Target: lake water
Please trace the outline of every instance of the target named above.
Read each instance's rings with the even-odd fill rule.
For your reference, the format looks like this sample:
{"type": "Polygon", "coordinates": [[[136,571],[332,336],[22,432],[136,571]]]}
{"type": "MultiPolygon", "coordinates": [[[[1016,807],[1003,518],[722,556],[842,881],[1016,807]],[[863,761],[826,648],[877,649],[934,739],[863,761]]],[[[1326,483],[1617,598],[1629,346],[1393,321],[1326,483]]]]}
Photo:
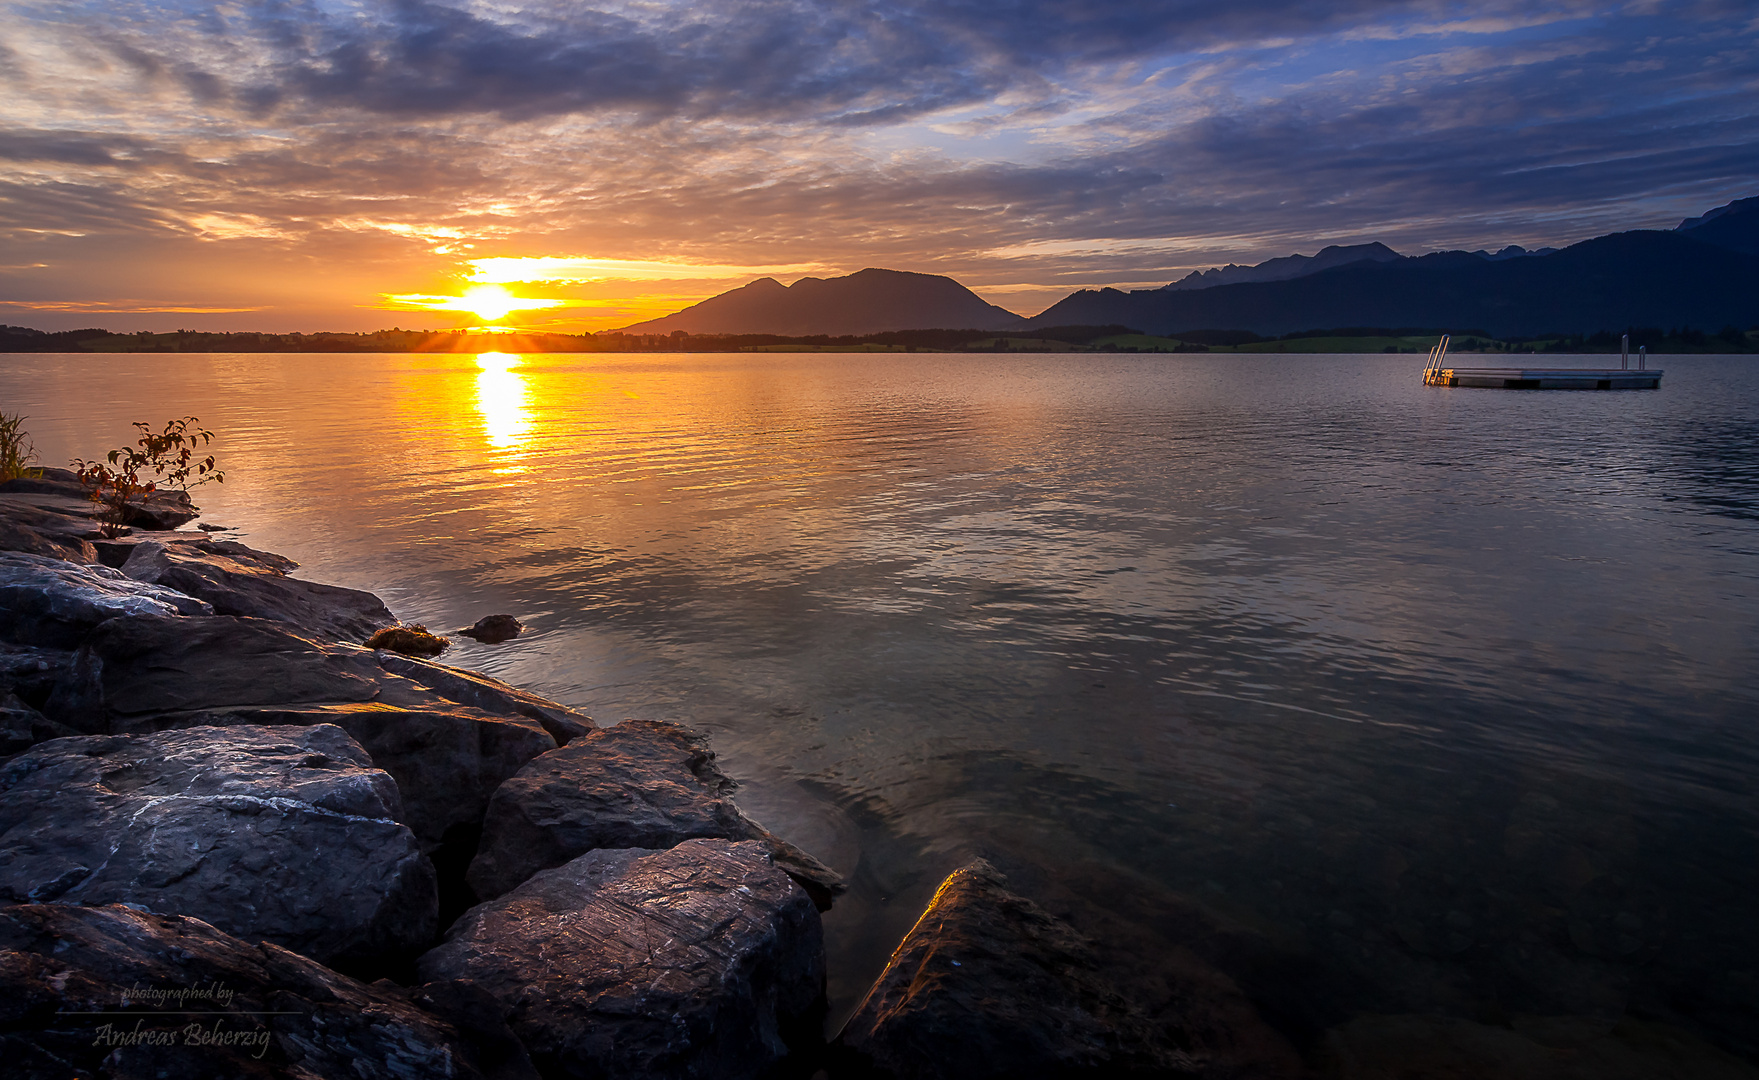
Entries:
{"type": "Polygon", "coordinates": [[[848,874],[854,889],[827,918],[834,1014],[847,1013],[942,876],[975,854],[991,858],[1025,891],[1151,970],[1162,952],[1220,967],[1297,1043],[1363,1013],[1433,1013],[1492,1022],[1527,1015],[1657,1019],[1753,1056],[1759,1015],[1759,362],[1747,357],[1671,357],[1659,392],[1508,392],[1423,388],[1420,357],[1220,355],[214,355],[0,357],[0,409],[25,412],[45,464],[98,454],[131,438],[128,423],[193,413],[215,431],[226,484],[199,490],[205,518],[303,563],[302,576],[376,591],[403,617],[444,631],[507,610],[533,629],[498,648],[462,641],[446,658],[546,693],[607,723],[627,717],[676,718],[708,731],[751,811],[848,874]]]}

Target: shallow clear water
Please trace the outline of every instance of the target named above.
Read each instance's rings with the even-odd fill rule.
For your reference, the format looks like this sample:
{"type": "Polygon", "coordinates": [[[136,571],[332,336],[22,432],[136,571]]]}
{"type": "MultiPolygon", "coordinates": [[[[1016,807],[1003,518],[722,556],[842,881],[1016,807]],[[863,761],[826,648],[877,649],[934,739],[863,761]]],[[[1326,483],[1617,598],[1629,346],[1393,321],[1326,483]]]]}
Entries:
{"type": "Polygon", "coordinates": [[[1662,1017],[1750,1054],[1759,1016],[1759,458],[1759,364],[1749,358],[1671,357],[1659,392],[1587,393],[1424,389],[1412,356],[801,355],[324,356],[0,356],[0,410],[25,412],[45,463],[93,455],[129,439],[128,421],[194,413],[216,432],[226,484],[200,490],[206,518],[304,563],[301,575],[377,591],[402,617],[444,630],[508,610],[534,629],[507,646],[460,645],[446,658],[536,689],[599,718],[669,717],[707,729],[755,815],[844,870],[855,889],[827,919],[834,1012],[849,1010],[942,875],[976,853],[1089,931],[1155,947],[1185,944],[1236,977],[1277,1025],[1299,1038],[1364,1011],[1662,1017]]]}

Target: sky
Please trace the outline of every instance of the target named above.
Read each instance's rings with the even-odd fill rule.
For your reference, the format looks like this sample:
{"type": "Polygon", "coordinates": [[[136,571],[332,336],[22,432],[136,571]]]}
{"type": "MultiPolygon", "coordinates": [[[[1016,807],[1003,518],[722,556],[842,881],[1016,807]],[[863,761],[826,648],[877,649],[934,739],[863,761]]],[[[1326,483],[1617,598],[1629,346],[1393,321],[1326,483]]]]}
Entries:
{"type": "Polygon", "coordinates": [[[1564,244],[1619,229],[1664,227],[1759,190],[1759,11],[1749,2],[1270,0],[894,0],[890,2],[433,0],[0,0],[0,322],[44,329],[338,331],[501,325],[572,332],[605,330],[664,314],[759,277],[833,276],[870,266],[951,275],[990,301],[1030,316],[1081,287],[1156,287],[1196,269],[1378,239],[1403,252],[1564,244]]]}

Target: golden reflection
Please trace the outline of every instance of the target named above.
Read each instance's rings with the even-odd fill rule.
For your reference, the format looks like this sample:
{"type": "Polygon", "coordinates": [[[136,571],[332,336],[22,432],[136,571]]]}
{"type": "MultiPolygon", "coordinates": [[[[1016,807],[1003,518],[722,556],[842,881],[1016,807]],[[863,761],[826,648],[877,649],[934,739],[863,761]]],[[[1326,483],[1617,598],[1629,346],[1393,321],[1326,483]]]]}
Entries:
{"type": "Polygon", "coordinates": [[[532,423],[529,412],[529,391],[525,375],[517,370],[524,358],[517,354],[492,352],[478,355],[477,362],[481,369],[477,377],[477,408],[482,417],[488,443],[497,449],[515,451],[522,449],[529,436],[532,423]]]}

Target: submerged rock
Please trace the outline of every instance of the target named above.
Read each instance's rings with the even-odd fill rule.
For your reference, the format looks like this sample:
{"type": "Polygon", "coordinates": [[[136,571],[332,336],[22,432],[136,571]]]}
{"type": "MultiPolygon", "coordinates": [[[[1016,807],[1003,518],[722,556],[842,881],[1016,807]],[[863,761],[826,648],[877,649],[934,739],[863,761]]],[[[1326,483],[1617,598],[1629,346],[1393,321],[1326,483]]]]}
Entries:
{"type": "Polygon", "coordinates": [[[297,566],[292,561],[233,542],[202,540],[183,542],[148,541],[133,545],[121,572],[135,580],[166,586],[209,603],[216,614],[277,620],[324,639],[359,642],[395,618],[375,594],[287,577],[286,573],[297,566]]]}
{"type": "Polygon", "coordinates": [[[100,623],[121,615],[172,616],[212,614],[210,605],[172,589],[135,581],[108,567],[76,564],[55,558],[12,551],[0,551],[0,637],[20,645],[54,648],[72,648],[100,623]]]}
{"type": "Polygon", "coordinates": [[[778,866],[802,884],[823,911],[844,887],[837,873],[748,820],[729,797],[737,785],[720,772],[703,736],[686,728],[666,722],[629,720],[607,729],[593,731],[561,748],[535,758],[498,789],[490,801],[478,852],[467,877],[478,896],[487,899],[501,895],[545,868],[556,867],[594,849],[636,848],[663,849],[694,838],[762,841],[778,866]]]}
{"type": "Polygon", "coordinates": [[[196,918],[153,914],[118,906],[94,907],[32,903],[0,908],[0,1036],[8,1076],[24,1080],[67,1080],[69,1076],[126,1078],[197,1077],[241,1080],[536,1080],[536,1073],[491,1009],[478,1009],[468,1029],[425,1011],[387,984],[364,985],[276,945],[246,943],[196,918]]]}
{"type": "Polygon", "coordinates": [[[268,939],[326,963],[372,964],[423,946],[436,931],[437,899],[434,871],[408,828],[400,824],[397,786],[340,727],[319,725],[310,727],[207,727],[140,736],[92,736],[56,739],[39,744],[0,768],[0,897],[19,902],[122,903],[200,918],[242,938],[268,939]]]}
{"type": "Polygon", "coordinates": [[[601,850],[539,874],[501,899],[473,908],[449,931],[446,942],[417,961],[421,977],[430,980],[469,980],[509,1006],[508,1022],[547,1078],[747,1078],[762,1074],[788,1054],[790,1044],[811,1043],[822,1017],[825,972],[821,924],[812,903],[755,842],[691,840],[665,851],[601,850]]]}
{"type": "Polygon", "coordinates": [[[485,644],[498,644],[517,637],[524,629],[523,625],[513,616],[506,614],[497,614],[484,617],[470,627],[455,631],[458,635],[470,637],[485,644]]]}
{"type": "Polygon", "coordinates": [[[1180,1052],[1158,1045],[1148,1022],[1100,978],[1090,945],[1073,929],[1024,898],[1007,891],[1005,879],[986,862],[978,860],[949,875],[844,1028],[838,1040],[881,1076],[912,1080],[1127,1075],[1138,1072],[1164,1076],[1203,1075],[1199,1064],[1180,1052]]]}

